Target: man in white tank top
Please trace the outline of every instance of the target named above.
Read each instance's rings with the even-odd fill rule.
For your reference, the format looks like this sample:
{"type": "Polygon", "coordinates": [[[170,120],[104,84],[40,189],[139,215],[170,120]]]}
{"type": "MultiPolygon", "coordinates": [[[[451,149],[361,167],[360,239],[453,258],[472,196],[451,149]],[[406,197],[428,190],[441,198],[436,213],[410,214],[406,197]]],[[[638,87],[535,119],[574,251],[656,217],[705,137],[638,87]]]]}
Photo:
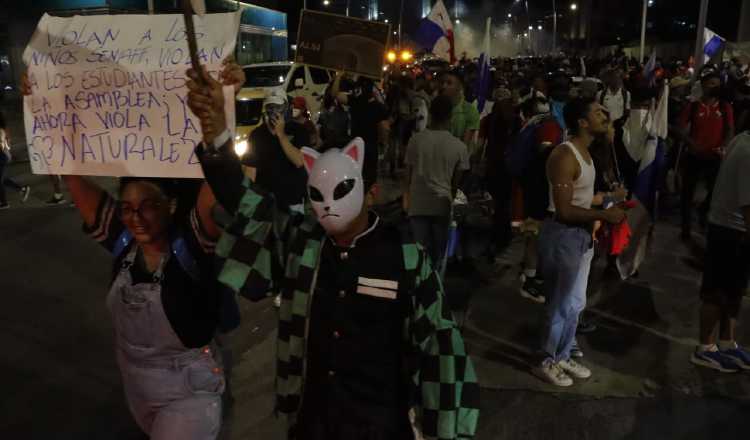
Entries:
{"type": "Polygon", "coordinates": [[[595,169],[588,149],[596,136],[606,135],[608,118],[601,105],[590,99],[579,98],[569,102],[564,109],[564,119],[570,136],[569,141],[555,148],[546,164],[550,190],[550,217],[543,225],[539,239],[539,249],[541,268],[545,279],[546,311],[541,350],[544,358],[532,371],[539,377],[557,386],[572,386],[573,378],[586,379],[592,375],[589,369],[571,359],[571,349],[573,345],[579,316],[585,306],[588,280],[593,251],[591,231],[595,220],[616,224],[626,219],[624,211],[618,207],[602,210],[591,210],[594,191],[595,169]]]}

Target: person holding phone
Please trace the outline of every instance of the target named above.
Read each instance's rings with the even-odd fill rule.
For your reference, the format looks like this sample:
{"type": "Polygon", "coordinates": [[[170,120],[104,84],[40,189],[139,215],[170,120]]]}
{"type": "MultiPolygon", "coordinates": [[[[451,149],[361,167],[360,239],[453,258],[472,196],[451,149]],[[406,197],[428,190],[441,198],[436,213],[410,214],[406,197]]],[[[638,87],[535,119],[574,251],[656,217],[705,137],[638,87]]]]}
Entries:
{"type": "Polygon", "coordinates": [[[253,131],[251,138],[252,152],[244,161],[244,165],[256,168],[257,172],[255,181],[260,187],[274,195],[278,204],[288,207],[295,212],[303,213],[307,178],[303,166],[303,158],[300,148],[311,145],[310,135],[300,124],[286,124],[289,113],[289,107],[286,95],[279,92],[273,92],[264,99],[263,116],[263,124],[253,131]]]}

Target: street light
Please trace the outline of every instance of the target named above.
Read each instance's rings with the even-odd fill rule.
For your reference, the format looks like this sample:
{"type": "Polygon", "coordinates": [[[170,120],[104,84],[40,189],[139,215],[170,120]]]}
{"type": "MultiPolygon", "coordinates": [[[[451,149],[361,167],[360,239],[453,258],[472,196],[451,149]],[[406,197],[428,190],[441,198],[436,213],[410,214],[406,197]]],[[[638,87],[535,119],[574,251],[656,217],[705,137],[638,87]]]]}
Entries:
{"type": "Polygon", "coordinates": [[[523,35],[526,39],[528,37],[528,33],[524,33],[523,35]]]}
{"type": "Polygon", "coordinates": [[[539,25],[537,29],[541,31],[543,29],[542,25],[539,25]]]}
{"type": "Polygon", "coordinates": [[[455,21],[456,24],[460,24],[460,20],[457,18],[455,21]]]}
{"type": "Polygon", "coordinates": [[[330,5],[330,1],[328,0],[324,0],[323,3],[324,6],[328,6],[330,5]]]}
{"type": "Polygon", "coordinates": [[[533,30],[533,26],[530,25],[528,28],[529,30],[533,30]]]}
{"type": "Polygon", "coordinates": [[[508,13],[507,17],[508,15],[508,18],[512,18],[512,13],[508,13]]]}
{"type": "Polygon", "coordinates": [[[572,3],[570,6],[571,11],[576,11],[578,6],[577,5],[576,3],[572,3]]]}

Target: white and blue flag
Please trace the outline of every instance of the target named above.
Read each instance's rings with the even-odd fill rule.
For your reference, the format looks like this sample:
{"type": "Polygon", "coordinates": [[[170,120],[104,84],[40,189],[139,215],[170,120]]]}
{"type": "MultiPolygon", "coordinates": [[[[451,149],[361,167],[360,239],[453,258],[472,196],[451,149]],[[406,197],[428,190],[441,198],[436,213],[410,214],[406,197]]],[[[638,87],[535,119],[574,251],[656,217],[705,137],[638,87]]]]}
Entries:
{"type": "Polygon", "coordinates": [[[452,63],[456,62],[453,28],[449,13],[442,0],[438,0],[431,11],[422,21],[415,35],[415,41],[422,47],[436,56],[452,63]]]}
{"type": "Polygon", "coordinates": [[[491,65],[490,67],[491,57],[490,39],[492,18],[487,18],[486,27],[486,33],[479,61],[479,75],[475,87],[475,93],[477,98],[478,110],[481,114],[483,111],[488,97],[491,78],[491,65]]]}
{"type": "Polygon", "coordinates": [[[703,50],[704,54],[704,63],[709,63],[711,59],[719,53],[725,42],[725,39],[719,36],[719,35],[707,28],[705,28],[704,33],[704,46],[703,50]]]}

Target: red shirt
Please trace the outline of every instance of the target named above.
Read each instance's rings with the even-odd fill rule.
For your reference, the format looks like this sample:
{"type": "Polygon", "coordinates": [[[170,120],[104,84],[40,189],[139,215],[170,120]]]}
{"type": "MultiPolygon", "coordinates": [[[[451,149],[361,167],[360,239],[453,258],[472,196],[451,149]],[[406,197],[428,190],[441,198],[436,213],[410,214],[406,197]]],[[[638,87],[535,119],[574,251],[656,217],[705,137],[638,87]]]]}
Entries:
{"type": "Polygon", "coordinates": [[[680,125],[684,129],[690,126],[690,136],[700,149],[699,154],[703,156],[709,156],[718,154],[715,150],[725,145],[730,140],[725,138],[728,129],[734,129],[734,118],[732,106],[726,103],[717,102],[711,105],[707,105],[701,101],[690,104],[684,108],[680,118],[680,125]],[[694,106],[699,106],[695,110],[694,106]]]}
{"type": "Polygon", "coordinates": [[[563,134],[563,130],[554,118],[551,118],[541,123],[537,130],[537,140],[539,145],[546,143],[556,146],[562,142],[563,134]]]}

